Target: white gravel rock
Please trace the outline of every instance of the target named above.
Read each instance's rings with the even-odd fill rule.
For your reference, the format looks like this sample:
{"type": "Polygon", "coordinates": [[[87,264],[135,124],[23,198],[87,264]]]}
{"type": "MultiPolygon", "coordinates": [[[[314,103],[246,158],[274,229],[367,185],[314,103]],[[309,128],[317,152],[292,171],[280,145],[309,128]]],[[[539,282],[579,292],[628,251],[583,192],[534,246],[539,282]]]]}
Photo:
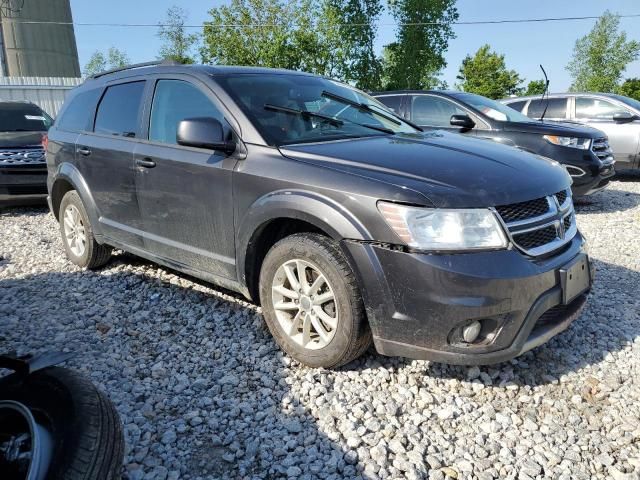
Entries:
{"type": "Polygon", "coordinates": [[[596,284],[583,315],[568,330],[545,345],[513,361],[493,366],[468,368],[379,356],[372,353],[335,372],[302,367],[279,352],[264,326],[259,309],[241,298],[121,252],[99,272],[80,271],[64,258],[57,225],[45,208],[9,209],[0,214],[0,349],[35,353],[55,349],[77,353],[69,365],[88,374],[114,401],[125,427],[127,448],[123,476],[130,479],[392,478],[457,479],[533,478],[638,480],[640,476],[640,188],[640,177],[617,181],[577,206],[578,225],[587,238],[597,270],[596,284]]]}

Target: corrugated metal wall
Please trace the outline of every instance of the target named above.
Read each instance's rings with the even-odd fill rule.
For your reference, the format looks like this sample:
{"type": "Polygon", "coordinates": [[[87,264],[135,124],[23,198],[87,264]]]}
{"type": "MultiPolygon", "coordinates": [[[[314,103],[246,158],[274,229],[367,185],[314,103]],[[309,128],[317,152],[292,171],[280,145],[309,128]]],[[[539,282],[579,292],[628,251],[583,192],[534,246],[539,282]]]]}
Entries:
{"type": "Polygon", "coordinates": [[[0,101],[19,100],[26,100],[36,104],[50,115],[55,118],[63,104],[66,94],[69,90],[82,83],[84,79],[78,78],[34,77],[0,77],[0,101]]]}

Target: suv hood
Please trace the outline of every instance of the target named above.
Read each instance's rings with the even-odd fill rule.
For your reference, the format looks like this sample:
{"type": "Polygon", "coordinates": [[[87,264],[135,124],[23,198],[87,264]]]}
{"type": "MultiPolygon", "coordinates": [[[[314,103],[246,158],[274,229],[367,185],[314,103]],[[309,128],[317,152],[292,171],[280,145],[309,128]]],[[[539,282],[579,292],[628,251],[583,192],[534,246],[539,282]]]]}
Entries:
{"type": "Polygon", "coordinates": [[[584,138],[590,138],[592,139],[606,137],[606,134],[599,130],[586,126],[574,123],[552,122],[546,122],[532,121],[530,122],[504,122],[504,131],[527,133],[534,133],[542,135],[553,135],[584,138]]]}
{"type": "Polygon", "coordinates": [[[28,132],[21,131],[17,132],[0,132],[0,148],[34,148],[41,147],[42,137],[47,132],[28,132]]]}
{"type": "Polygon", "coordinates": [[[379,136],[319,143],[281,146],[281,153],[290,158],[335,169],[417,191],[423,194],[434,207],[465,208],[496,206],[529,200],[552,194],[569,187],[572,181],[563,167],[556,162],[508,146],[443,131],[435,131],[422,134],[379,136]]]}

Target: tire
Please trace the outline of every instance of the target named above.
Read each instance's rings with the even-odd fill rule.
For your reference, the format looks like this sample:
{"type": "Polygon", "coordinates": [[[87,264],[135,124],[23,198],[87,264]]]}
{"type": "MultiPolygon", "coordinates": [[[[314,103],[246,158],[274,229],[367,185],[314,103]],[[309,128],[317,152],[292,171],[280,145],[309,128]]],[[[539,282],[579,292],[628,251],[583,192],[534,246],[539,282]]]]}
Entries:
{"type": "Polygon", "coordinates": [[[59,223],[62,240],[66,254],[69,260],[76,265],[88,269],[96,269],[106,264],[109,260],[111,256],[111,248],[105,245],[99,244],[94,237],[93,230],[91,225],[83,203],[76,191],[72,190],[65,194],[61,202],[59,212],[59,223]],[[68,220],[67,214],[71,212],[71,221],[77,225],[76,231],[81,231],[84,239],[82,243],[83,249],[78,248],[79,243],[78,238],[70,238],[66,229],[65,225],[68,220]]]}
{"type": "Polygon", "coordinates": [[[268,252],[263,262],[260,274],[260,298],[264,317],[268,327],[275,340],[284,351],[299,362],[311,367],[334,368],[348,363],[364,353],[371,344],[371,335],[360,293],[354,273],[338,245],[331,239],[318,234],[302,233],[289,236],[276,243],[268,252]],[[296,281],[304,274],[309,293],[316,283],[322,286],[311,296],[304,294],[304,287],[300,281],[296,311],[291,303],[296,302],[294,293],[295,283],[290,276],[292,270],[296,281]],[[313,303],[332,296],[334,300],[319,306],[313,303]],[[309,334],[305,336],[305,324],[309,325],[309,334]],[[323,321],[326,317],[333,325],[323,321]],[[320,276],[324,276],[324,285],[321,281],[320,276]],[[286,292],[286,297],[279,292],[286,292]]]}
{"type": "Polygon", "coordinates": [[[20,402],[28,408],[39,423],[43,423],[53,436],[54,449],[47,479],[60,480],[111,480],[120,478],[124,452],[124,440],[122,426],[118,414],[110,400],[85,377],[73,371],[58,367],[49,367],[34,373],[23,379],[16,379],[9,384],[0,388],[0,399],[20,402]]]}

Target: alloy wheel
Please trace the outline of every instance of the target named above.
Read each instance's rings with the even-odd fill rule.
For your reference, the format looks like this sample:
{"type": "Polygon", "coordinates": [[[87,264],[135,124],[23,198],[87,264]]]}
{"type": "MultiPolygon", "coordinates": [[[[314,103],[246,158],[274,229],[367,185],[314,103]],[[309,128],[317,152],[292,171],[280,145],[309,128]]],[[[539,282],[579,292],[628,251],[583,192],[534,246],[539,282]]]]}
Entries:
{"type": "Polygon", "coordinates": [[[72,253],[80,258],[85,252],[87,239],[85,226],[79,211],[75,205],[68,205],[65,210],[63,219],[65,239],[72,253]]]}

